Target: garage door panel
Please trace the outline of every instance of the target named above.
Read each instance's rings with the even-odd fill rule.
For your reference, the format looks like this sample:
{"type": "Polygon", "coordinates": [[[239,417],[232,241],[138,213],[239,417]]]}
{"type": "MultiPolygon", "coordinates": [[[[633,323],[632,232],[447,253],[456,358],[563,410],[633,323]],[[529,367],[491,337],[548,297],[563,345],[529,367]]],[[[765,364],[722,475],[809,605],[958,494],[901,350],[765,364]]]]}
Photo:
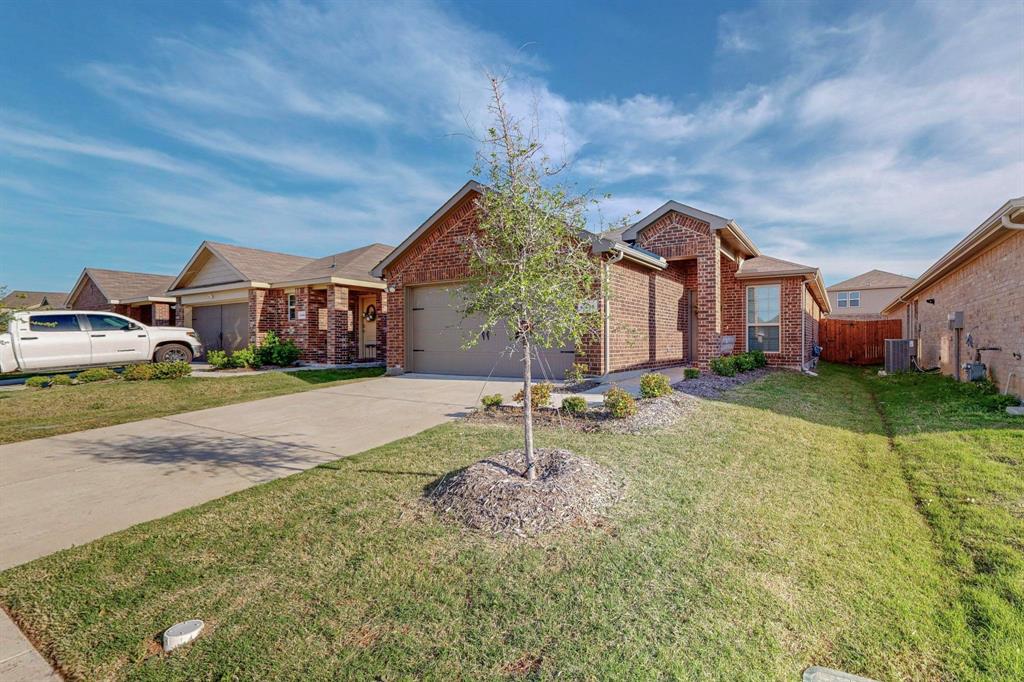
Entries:
{"type": "Polygon", "coordinates": [[[203,344],[204,350],[220,350],[233,351],[245,347],[248,343],[248,303],[198,306],[192,308],[192,325],[203,344]]]}
{"type": "MultiPolygon", "coordinates": [[[[509,336],[503,324],[487,332],[474,346],[464,349],[460,348],[480,327],[482,318],[477,317],[464,320],[455,308],[457,301],[451,294],[450,286],[415,287],[411,289],[409,327],[411,333],[408,348],[411,371],[430,373],[503,376],[519,376],[523,370],[518,352],[509,352],[509,336]]],[[[535,373],[538,377],[561,378],[575,358],[570,346],[562,349],[543,350],[534,363],[535,373]]]]}

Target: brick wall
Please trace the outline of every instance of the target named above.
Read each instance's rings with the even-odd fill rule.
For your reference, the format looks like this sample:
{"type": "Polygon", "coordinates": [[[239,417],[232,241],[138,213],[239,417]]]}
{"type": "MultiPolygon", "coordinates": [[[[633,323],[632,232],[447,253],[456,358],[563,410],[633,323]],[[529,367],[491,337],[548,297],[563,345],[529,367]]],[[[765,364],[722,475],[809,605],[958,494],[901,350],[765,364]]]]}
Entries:
{"type": "Polygon", "coordinates": [[[609,266],[609,308],[611,315],[609,334],[610,372],[681,364],[688,360],[688,307],[684,272],[695,268],[684,262],[673,262],[664,272],[623,260],[609,266]]]}
{"type": "Polygon", "coordinates": [[[75,299],[68,302],[68,308],[81,310],[114,311],[114,306],[108,303],[108,300],[90,278],[86,277],[82,287],[75,299]]]}
{"type": "MultiPolygon", "coordinates": [[[[915,296],[917,321],[911,313],[907,335],[921,339],[920,352],[922,365],[928,367],[939,366],[945,375],[956,375],[956,333],[948,329],[947,315],[952,312],[964,311],[964,326],[960,341],[960,363],[974,360],[974,350],[966,346],[967,335],[971,334],[976,346],[998,346],[1002,351],[982,351],[982,360],[988,367],[993,381],[1002,389],[1011,370],[1024,373],[1024,254],[1024,232],[1015,232],[1008,238],[983,253],[915,296]],[[935,299],[935,304],[926,303],[927,299],[935,299]]],[[[1024,379],[1014,378],[1010,388],[1011,392],[1024,398],[1024,379]]],[[[906,310],[899,310],[896,315],[904,314],[906,310]]]]}

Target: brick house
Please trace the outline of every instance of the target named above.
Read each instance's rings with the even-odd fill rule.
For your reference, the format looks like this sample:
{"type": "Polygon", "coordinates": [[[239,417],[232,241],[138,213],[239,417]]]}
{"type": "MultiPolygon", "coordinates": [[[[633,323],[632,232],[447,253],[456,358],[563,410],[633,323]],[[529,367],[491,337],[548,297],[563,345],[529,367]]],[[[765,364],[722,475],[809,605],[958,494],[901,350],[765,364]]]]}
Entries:
{"type": "Polygon", "coordinates": [[[1024,196],[1007,202],[917,278],[897,299],[883,309],[881,313],[902,318],[904,337],[917,339],[918,362],[924,367],[939,367],[944,374],[963,378],[962,364],[974,360],[977,347],[996,347],[1001,350],[981,351],[981,360],[987,365],[992,381],[1024,398],[1024,246],[1024,196]],[[963,330],[950,329],[949,315],[958,312],[963,314],[963,330]]]}
{"type": "Polygon", "coordinates": [[[370,274],[370,269],[394,247],[376,244],[319,258],[301,256],[204,241],[169,287],[178,304],[178,324],[195,328],[206,349],[235,350],[260,341],[272,330],[281,338],[294,341],[301,351],[302,361],[337,364],[374,360],[383,356],[386,345],[387,295],[384,282],[370,274]]]}
{"type": "Polygon", "coordinates": [[[84,268],[67,299],[66,307],[70,309],[108,311],[124,315],[148,325],[165,326],[173,324],[175,299],[166,292],[175,276],[91,268],[84,268]]]}
{"type": "MultiPolygon", "coordinates": [[[[764,350],[773,366],[801,368],[810,360],[820,318],[830,310],[820,272],[815,268],[764,256],[735,222],[671,201],[627,229],[602,235],[587,234],[595,257],[601,259],[608,285],[608,295],[592,302],[603,319],[601,333],[579,346],[544,350],[540,357],[541,373],[558,378],[574,360],[585,362],[594,374],[686,364],[708,369],[711,360],[724,352],[738,352],[756,348],[764,350]]],[[[518,375],[517,360],[501,353],[508,343],[503,330],[494,330],[470,349],[463,349],[465,334],[473,332],[473,323],[462,325],[450,302],[468,271],[465,237],[477,228],[475,199],[485,188],[471,180],[372,270],[388,282],[389,321],[387,363],[389,370],[457,374],[518,375]]]]}
{"type": "Polygon", "coordinates": [[[832,311],[830,317],[848,320],[871,320],[886,319],[881,313],[882,309],[897,298],[914,282],[914,278],[874,269],[833,285],[827,288],[832,311]]]}

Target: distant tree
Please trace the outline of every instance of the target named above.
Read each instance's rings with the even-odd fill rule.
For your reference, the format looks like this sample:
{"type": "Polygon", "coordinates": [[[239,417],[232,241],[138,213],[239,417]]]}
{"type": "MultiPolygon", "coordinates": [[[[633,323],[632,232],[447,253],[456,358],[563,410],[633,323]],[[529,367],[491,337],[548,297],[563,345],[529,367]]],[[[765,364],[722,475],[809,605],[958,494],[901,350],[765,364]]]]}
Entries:
{"type": "MultiPolygon", "coordinates": [[[[475,173],[487,186],[477,204],[479,230],[470,239],[470,277],[459,290],[462,314],[483,320],[478,331],[487,331],[504,324],[508,332],[510,351],[521,359],[524,403],[523,420],[526,466],[525,477],[533,481],[537,476],[534,448],[531,389],[534,353],[540,348],[556,348],[571,342],[580,343],[584,337],[599,330],[599,312],[586,303],[598,297],[603,286],[600,261],[591,254],[591,244],[584,234],[586,210],[597,201],[553,179],[563,167],[554,164],[544,153],[536,124],[525,130],[522,121],[510,114],[500,78],[490,77],[491,97],[489,109],[493,122],[482,142],[475,173]]],[[[466,345],[472,346],[481,338],[478,333],[466,345]]]]}
{"type": "MultiPolygon", "coordinates": [[[[5,332],[14,313],[21,309],[21,306],[4,307],[4,305],[10,305],[10,301],[9,303],[0,306],[0,332],[5,332]]],[[[9,290],[7,286],[0,284],[0,302],[9,295],[9,290]]]]}

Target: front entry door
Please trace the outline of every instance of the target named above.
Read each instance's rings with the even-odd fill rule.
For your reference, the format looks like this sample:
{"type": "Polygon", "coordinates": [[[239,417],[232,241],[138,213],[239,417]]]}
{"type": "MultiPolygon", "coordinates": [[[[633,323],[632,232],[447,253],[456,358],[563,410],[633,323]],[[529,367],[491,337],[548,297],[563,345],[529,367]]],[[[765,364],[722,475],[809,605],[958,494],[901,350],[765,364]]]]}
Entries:
{"type": "Polygon", "coordinates": [[[376,359],[377,327],[376,315],[380,312],[376,310],[376,295],[360,296],[359,301],[360,318],[359,351],[359,360],[371,360],[376,359]]]}

